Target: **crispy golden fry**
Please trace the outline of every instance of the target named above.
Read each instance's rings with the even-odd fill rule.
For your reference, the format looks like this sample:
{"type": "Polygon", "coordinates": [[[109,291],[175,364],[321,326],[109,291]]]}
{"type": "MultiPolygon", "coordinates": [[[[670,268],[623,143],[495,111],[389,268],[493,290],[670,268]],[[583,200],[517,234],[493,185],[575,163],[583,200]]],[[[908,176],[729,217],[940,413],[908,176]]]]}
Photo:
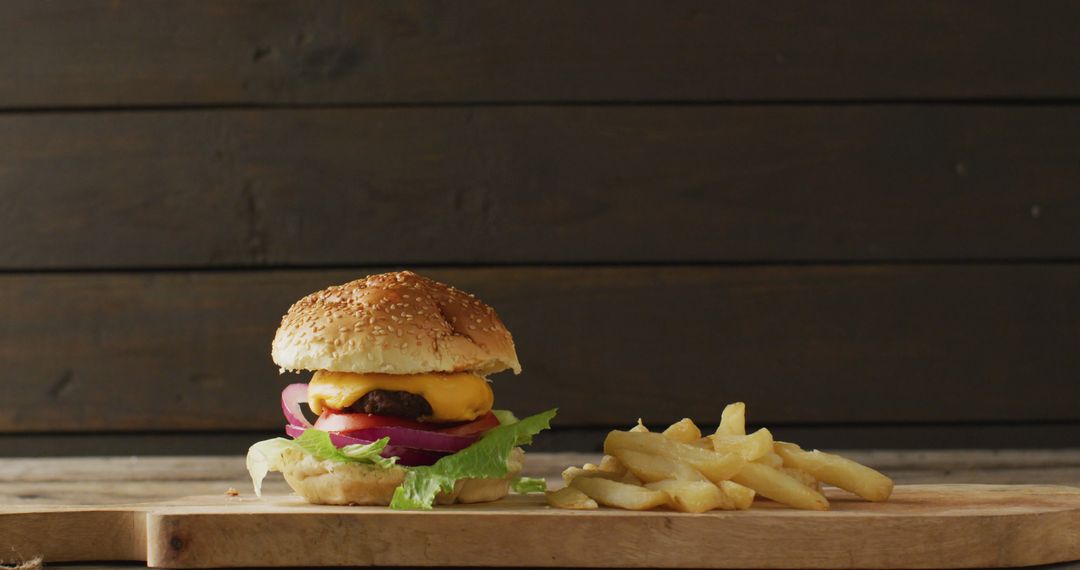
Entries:
{"type": "Polygon", "coordinates": [[[571,486],[581,491],[600,504],[607,506],[633,510],[648,510],[668,503],[668,495],[663,492],[596,477],[578,477],[572,481],[571,486]]]}
{"type": "Polygon", "coordinates": [[[747,487],[731,481],[722,481],[719,485],[721,489],[732,501],[735,508],[739,510],[745,510],[750,508],[753,502],[755,495],[755,491],[747,487]]]}
{"type": "Polygon", "coordinates": [[[757,463],[768,465],[775,468],[779,468],[783,467],[784,463],[782,458],[774,452],[769,452],[769,453],[754,461],[757,463]]]}
{"type": "Polygon", "coordinates": [[[675,441],[689,444],[702,437],[700,429],[688,418],[684,418],[670,426],[663,432],[663,435],[675,441]]]}
{"type": "Polygon", "coordinates": [[[795,508],[826,511],[830,504],[821,491],[822,483],[829,483],[870,500],[883,501],[891,495],[893,483],[885,475],[843,457],[817,451],[807,452],[793,444],[775,441],[771,432],[765,428],[746,434],[746,406],[741,401],[725,406],[717,431],[705,437],[689,417],[676,422],[660,433],[649,432],[640,419],[628,431],[611,431],[604,442],[604,456],[600,463],[567,468],[562,474],[568,488],[547,494],[549,504],[566,508],[596,508],[597,504],[638,510],[651,508],[665,504],[678,511],[696,513],[714,509],[749,509],[758,495],[795,508]]]}
{"type": "Polygon", "coordinates": [[[737,402],[728,405],[723,409],[721,421],[714,435],[746,435],[745,428],[745,404],[741,402],[737,402]]]}
{"type": "Polygon", "coordinates": [[[712,440],[712,436],[706,436],[708,437],[703,437],[688,443],[688,445],[705,449],[714,450],[714,446],[712,440]]]}
{"type": "Polygon", "coordinates": [[[565,469],[562,473],[562,477],[567,486],[573,480],[578,477],[595,477],[616,480],[620,479],[622,475],[596,469],[589,470],[572,466],[565,469]]]}
{"type": "Polygon", "coordinates": [[[716,451],[723,453],[738,453],[748,461],[755,461],[773,452],[773,438],[771,432],[763,427],[752,434],[743,436],[733,435],[714,435],[710,438],[716,451]]]}
{"type": "Polygon", "coordinates": [[[814,476],[807,472],[793,467],[782,466],[778,469],[810,488],[817,492],[821,492],[821,483],[814,476]]]}
{"type": "Polygon", "coordinates": [[[743,469],[735,476],[731,480],[754,490],[757,494],[781,503],[797,508],[809,510],[828,510],[829,504],[826,498],[821,494],[809,488],[790,476],[774,468],[757,463],[747,463],[743,469]]]}
{"type": "Polygon", "coordinates": [[[782,457],[786,465],[803,470],[819,480],[851,492],[869,501],[884,501],[888,499],[893,489],[893,481],[878,471],[841,456],[818,451],[806,452],[795,444],[776,442],[774,446],[776,453],[782,457]]]}
{"type": "Polygon", "coordinates": [[[657,455],[688,464],[702,473],[705,477],[714,482],[731,479],[733,475],[739,472],[747,462],[739,454],[733,453],[723,454],[673,441],[657,433],[634,433],[618,431],[611,431],[605,440],[603,452],[619,457],[618,450],[632,450],[657,455]]]}
{"type": "Polygon", "coordinates": [[[548,504],[553,507],[567,509],[597,509],[598,505],[596,501],[589,497],[581,491],[573,487],[565,487],[556,491],[546,491],[546,496],[548,504]]]}
{"type": "Polygon", "coordinates": [[[616,457],[609,455],[605,455],[602,459],[598,467],[599,470],[622,475],[626,474],[626,468],[616,457]]]}
{"type": "Polygon", "coordinates": [[[627,449],[614,450],[620,460],[630,472],[643,481],[654,482],[669,479],[674,479],[690,481],[708,481],[708,479],[697,470],[683,463],[664,457],[627,449]]]}
{"type": "Polygon", "coordinates": [[[679,512],[700,513],[715,509],[735,510],[735,503],[722,490],[711,482],[693,481],[663,480],[645,484],[646,488],[665,492],[668,496],[668,505],[679,512]]]}

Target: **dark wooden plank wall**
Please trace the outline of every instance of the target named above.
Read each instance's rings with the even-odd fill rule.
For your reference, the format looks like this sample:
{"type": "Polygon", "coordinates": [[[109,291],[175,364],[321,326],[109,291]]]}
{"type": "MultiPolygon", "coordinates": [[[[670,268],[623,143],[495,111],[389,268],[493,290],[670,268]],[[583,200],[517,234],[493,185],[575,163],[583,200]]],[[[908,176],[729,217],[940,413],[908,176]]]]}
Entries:
{"type": "Polygon", "coordinates": [[[125,2],[25,0],[0,4],[0,288],[0,454],[226,452],[279,426],[275,392],[285,382],[269,360],[269,342],[281,313],[301,294],[374,271],[406,265],[477,293],[496,306],[517,337],[526,373],[496,379],[499,403],[527,412],[559,404],[563,413],[545,448],[596,448],[601,430],[642,417],[658,424],[688,415],[714,422],[724,400],[747,399],[754,420],[819,445],[943,446],[1070,446],[1080,433],[1080,181],[1080,5],[1068,2],[664,2],[125,2]]]}
{"type": "Polygon", "coordinates": [[[11,269],[352,265],[398,263],[669,263],[673,262],[1029,259],[1080,257],[1080,191],[1080,109],[1072,107],[901,105],[869,106],[592,106],[157,111],[0,115],[0,187],[19,191],[0,216],[0,266],[11,269]]]}
{"type": "Polygon", "coordinates": [[[1080,93],[1075,3],[1069,0],[1043,0],[1036,7],[1022,0],[917,0],[883,3],[854,0],[676,1],[562,0],[528,3],[499,0],[317,1],[268,0],[206,3],[196,0],[13,0],[6,3],[0,25],[0,105],[18,107],[274,104],[433,103],[610,101],[853,100],[1028,98],[1076,98],[1080,93]]]}

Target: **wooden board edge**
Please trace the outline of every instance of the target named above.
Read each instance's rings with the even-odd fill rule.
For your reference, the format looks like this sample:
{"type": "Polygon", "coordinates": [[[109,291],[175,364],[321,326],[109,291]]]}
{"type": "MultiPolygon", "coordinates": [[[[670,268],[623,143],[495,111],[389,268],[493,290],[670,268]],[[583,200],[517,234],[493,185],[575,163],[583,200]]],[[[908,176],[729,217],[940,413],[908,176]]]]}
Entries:
{"type": "Polygon", "coordinates": [[[146,512],[142,508],[109,508],[77,507],[0,512],[0,564],[17,564],[39,557],[47,564],[56,562],[119,561],[146,561],[146,512]]]}
{"type": "Polygon", "coordinates": [[[514,521],[515,531],[498,536],[515,512],[492,510],[487,530],[476,524],[454,524],[455,508],[426,513],[339,509],[314,514],[300,509],[293,513],[271,512],[229,514],[196,508],[160,509],[147,514],[147,562],[150,567],[173,568],[392,565],[415,566],[473,566],[713,568],[790,568],[796,561],[775,554],[779,549],[797,553],[799,568],[961,568],[1027,566],[1080,560],[1080,543],[1072,538],[1080,534],[1080,489],[1063,486],[955,486],[924,485],[916,487],[946,494],[967,491],[991,492],[1002,490],[1045,496],[1068,496],[1064,507],[1035,512],[1021,508],[1012,510],[1007,501],[995,515],[973,514],[961,506],[942,515],[900,515],[878,530],[880,541],[906,535],[904,542],[866,548],[857,536],[865,536],[866,517],[836,517],[829,519],[747,516],[722,512],[715,516],[740,520],[719,532],[709,516],[653,511],[616,530],[622,511],[564,512],[544,511],[542,515],[514,521]],[[311,548],[315,543],[334,544],[336,548],[311,548]],[[288,528],[288,532],[274,537],[273,529],[288,528]],[[259,540],[256,546],[241,543],[246,540],[259,540]],[[783,537],[785,549],[774,548],[783,537]],[[918,548],[925,544],[938,544],[937,548],[918,548]],[[777,520],[787,521],[781,530],[777,520]]]}
{"type": "MultiPolygon", "coordinates": [[[[769,554],[779,537],[775,517],[726,515],[739,523],[719,531],[708,516],[652,511],[613,535],[623,511],[607,510],[585,513],[544,510],[537,516],[514,522],[518,532],[502,537],[453,522],[464,513],[460,508],[441,509],[433,513],[402,513],[383,510],[335,508],[332,512],[313,513],[309,504],[294,512],[273,512],[273,504],[229,501],[217,495],[151,503],[98,507],[29,506],[0,510],[0,551],[14,553],[1,562],[9,563],[41,556],[46,562],[145,561],[153,568],[205,568],[217,566],[330,566],[353,565],[594,567],[719,568],[780,568],[792,565],[769,554]],[[237,548],[283,528],[289,532],[257,547],[237,548]],[[230,513],[220,511],[226,503],[253,507],[230,513]],[[343,545],[333,549],[310,547],[319,542],[343,545]],[[758,556],[721,554],[756,551],[758,556]],[[371,540],[356,541],[358,534],[371,540]]],[[[903,544],[863,550],[848,538],[864,528],[867,517],[789,518],[782,532],[800,536],[788,548],[805,556],[798,565],[807,568],[943,568],[1025,566],[1080,561],[1080,488],[1060,485],[907,485],[897,487],[899,504],[907,493],[938,492],[946,502],[964,492],[997,493],[1041,497],[1034,502],[1048,508],[1035,511],[989,496],[1001,512],[978,515],[961,505],[936,515],[898,514],[882,532],[910,538],[903,544]],[[943,548],[908,551],[908,546],[940,541],[943,548]],[[955,555],[965,548],[970,557],[958,562],[955,555]]],[[[506,524],[523,507],[538,506],[534,500],[517,497],[498,508],[475,514],[496,516],[493,528],[506,524]]],[[[283,500],[295,505],[296,497],[283,500]]]]}

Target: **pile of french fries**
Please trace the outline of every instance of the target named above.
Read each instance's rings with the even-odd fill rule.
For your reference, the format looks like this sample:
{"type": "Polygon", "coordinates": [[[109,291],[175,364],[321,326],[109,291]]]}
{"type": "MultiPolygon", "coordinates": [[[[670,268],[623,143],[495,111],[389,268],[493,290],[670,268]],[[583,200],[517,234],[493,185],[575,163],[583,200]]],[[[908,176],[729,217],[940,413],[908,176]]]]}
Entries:
{"type": "Polygon", "coordinates": [[[886,501],[892,493],[893,482],[881,473],[844,457],[819,451],[805,451],[797,445],[774,440],[770,430],[762,428],[748,435],[745,430],[745,404],[740,402],[725,406],[720,424],[714,434],[705,437],[689,418],[676,422],[661,433],[650,432],[641,422],[628,431],[611,431],[604,442],[604,456],[599,465],[587,464],[582,467],[569,467],[562,474],[566,487],[546,493],[548,502],[553,507],[572,509],[596,509],[599,505],[634,510],[667,507],[681,512],[698,513],[716,509],[739,510],[749,509],[757,495],[798,509],[827,510],[830,504],[820,490],[823,483],[841,488],[869,501],[886,501]]]}

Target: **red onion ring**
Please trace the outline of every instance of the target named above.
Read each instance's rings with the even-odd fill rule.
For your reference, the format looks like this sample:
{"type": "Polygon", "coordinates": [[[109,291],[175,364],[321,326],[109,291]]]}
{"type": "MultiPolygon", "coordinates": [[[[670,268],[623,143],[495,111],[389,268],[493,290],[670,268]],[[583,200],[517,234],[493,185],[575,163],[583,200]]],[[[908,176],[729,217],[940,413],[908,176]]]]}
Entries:
{"type": "Polygon", "coordinates": [[[392,445],[427,451],[456,452],[468,447],[477,440],[479,436],[457,436],[438,432],[399,427],[386,426],[363,429],[348,432],[348,436],[373,441],[389,436],[392,445]]]}
{"type": "MultiPolygon", "coordinates": [[[[394,445],[387,445],[380,454],[383,458],[397,457],[399,464],[406,466],[418,466],[431,465],[447,454],[433,451],[417,449],[394,445]]],[[[341,448],[348,445],[360,444],[366,445],[375,440],[366,440],[331,432],[327,432],[334,446],[341,448]]],[[[285,431],[291,437],[296,438],[309,428],[292,425],[287,425],[285,431]]]]}
{"type": "Polygon", "coordinates": [[[306,428],[312,427],[312,423],[305,417],[300,406],[301,403],[308,403],[308,385],[304,383],[294,383],[285,387],[281,395],[281,403],[283,412],[289,424],[295,426],[302,426],[306,428]]]}

